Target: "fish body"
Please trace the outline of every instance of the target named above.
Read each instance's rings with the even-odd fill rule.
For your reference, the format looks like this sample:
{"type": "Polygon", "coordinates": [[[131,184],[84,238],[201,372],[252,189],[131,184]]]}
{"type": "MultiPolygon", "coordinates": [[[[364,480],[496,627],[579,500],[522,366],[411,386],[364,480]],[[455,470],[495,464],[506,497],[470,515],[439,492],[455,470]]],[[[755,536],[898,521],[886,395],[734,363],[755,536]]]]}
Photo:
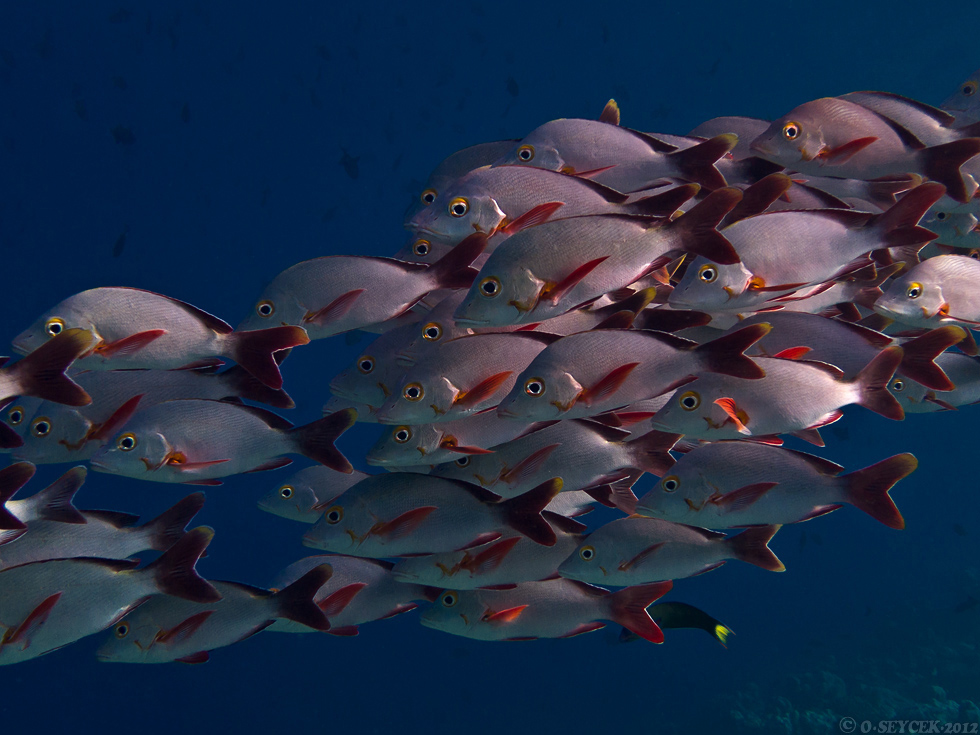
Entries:
{"type": "Polygon", "coordinates": [[[396,389],[405,369],[396,362],[396,356],[419,332],[418,324],[408,324],[383,334],[366,347],[353,363],[331,380],[329,388],[335,397],[366,407],[366,411],[358,410],[359,421],[368,420],[384,403],[396,389]]]}
{"type": "Polygon", "coordinates": [[[951,390],[941,392],[928,388],[920,383],[897,376],[889,383],[889,390],[901,404],[906,413],[934,413],[980,402],[980,359],[957,352],[945,352],[934,361],[945,373],[955,387],[951,390]]]}
{"type": "Polygon", "coordinates": [[[369,476],[356,470],[348,474],[342,473],[321,465],[316,465],[301,470],[285,481],[265,493],[258,501],[258,507],[262,510],[287,519],[309,524],[313,524],[322,517],[324,508],[335,499],[339,497],[350,487],[369,476]]]}
{"type": "Polygon", "coordinates": [[[884,294],[874,304],[875,311],[889,318],[911,326],[928,328],[945,324],[957,324],[974,329],[980,322],[980,262],[970,257],[958,255],[942,255],[925,260],[888,284],[884,294]]]}
{"type": "Polygon", "coordinates": [[[749,147],[751,142],[769,127],[769,121],[754,118],[735,116],[723,116],[708,120],[700,124],[688,133],[688,137],[707,139],[724,134],[733,134],[737,136],[738,141],[733,149],[729,153],[730,158],[735,161],[741,161],[754,156],[749,147]]]}

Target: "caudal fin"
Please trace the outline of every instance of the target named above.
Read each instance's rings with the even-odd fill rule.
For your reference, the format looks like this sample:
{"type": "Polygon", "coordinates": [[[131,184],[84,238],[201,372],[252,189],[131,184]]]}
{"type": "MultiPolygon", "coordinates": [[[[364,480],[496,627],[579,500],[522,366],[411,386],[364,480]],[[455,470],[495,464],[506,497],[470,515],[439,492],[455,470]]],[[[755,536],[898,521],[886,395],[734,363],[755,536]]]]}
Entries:
{"type": "Polygon", "coordinates": [[[201,557],[214,536],[214,531],[206,527],[198,527],[188,532],[156,560],[143,569],[141,573],[152,575],[160,592],[200,603],[216,602],[223,598],[220,594],[210,583],[199,576],[195,568],[196,563],[201,557]]]}
{"type": "Polygon", "coordinates": [[[356,409],[348,408],[329,415],[312,423],[289,430],[289,435],[293,440],[296,451],[311,459],[339,472],[349,474],[353,472],[353,466],[334,445],[335,440],[354,424],[357,418],[356,409]]]}
{"type": "Polygon", "coordinates": [[[88,472],[84,466],[78,466],[69,470],[51,484],[26,500],[30,505],[30,513],[39,518],[50,521],[73,524],[86,524],[86,519],[73,504],[73,497],[84,483],[88,472]]]}
{"type": "MultiPolygon", "coordinates": [[[[229,391],[229,395],[261,403],[282,409],[290,409],[295,407],[294,401],[284,390],[271,388],[251,374],[240,365],[235,365],[214,378],[223,381],[229,391]]],[[[274,355],[275,359],[286,352],[279,352],[274,355]]]]}
{"type": "Polygon", "coordinates": [[[717,228],[725,217],[742,199],[742,191],[731,186],[714,190],[704,199],[667,226],[679,232],[683,250],[703,257],[713,262],[724,265],[733,264],[740,262],[738,254],[728,240],[717,228]]]}
{"type": "Polygon", "coordinates": [[[94,340],[91,332],[76,328],[66,330],[42,345],[8,369],[15,377],[21,395],[27,395],[69,406],[83,406],[91,403],[92,399],[83,389],[63,373],[75,360],[88,351],[94,340]]]}
{"type": "Polygon", "coordinates": [[[698,346],[695,350],[703,369],[708,371],[746,379],[759,379],[765,377],[765,372],[756,362],[742,353],[771,331],[771,326],[767,323],[759,323],[742,328],[698,346]]]}
{"type": "Polygon", "coordinates": [[[624,447],[629,450],[633,466],[644,471],[661,477],[666,474],[675,462],[669,451],[683,435],[679,434],[670,434],[656,430],[652,430],[636,439],[624,443],[624,447]]]}
{"type": "Polygon", "coordinates": [[[933,390],[950,391],[956,387],[943,370],[933,361],[947,349],[966,338],[966,330],[954,325],[947,325],[930,331],[902,344],[904,355],[898,370],[901,374],[933,390]]]}
{"type": "Polygon", "coordinates": [[[148,534],[148,541],[153,549],[163,551],[170,548],[185,535],[186,527],[203,506],[205,497],[203,492],[196,492],[184,498],[152,520],[143,525],[143,530],[148,534]]]}
{"type": "Polygon", "coordinates": [[[719,189],[727,185],[725,178],[715,166],[716,162],[732,150],[738,142],[738,137],[733,134],[727,133],[716,136],[697,145],[668,154],[680,177],[688,181],[699,184],[709,191],[719,189]]]}
{"type": "Polygon", "coordinates": [[[230,346],[230,357],[243,368],[268,387],[276,391],[282,388],[283,380],[275,356],[276,352],[307,344],[310,340],[305,330],[297,326],[281,326],[261,330],[234,332],[225,336],[230,346]]]}
{"type": "Polygon", "coordinates": [[[768,543],[780,528],[777,524],[750,528],[724,541],[730,546],[734,558],[760,567],[769,571],[778,572],[785,571],[785,566],[768,547],[768,543]]]}
{"type": "Polygon", "coordinates": [[[554,546],[557,541],[555,532],[541,513],[544,509],[561,490],[564,482],[559,478],[552,478],[521,495],[499,503],[504,521],[507,525],[540,545],[554,546]]]}
{"type": "Polygon", "coordinates": [[[471,267],[472,262],[483,252],[487,244],[487,235],[483,233],[474,233],[463,240],[439,260],[432,264],[426,272],[434,280],[434,288],[458,289],[469,288],[477,274],[478,270],[471,267]]]}
{"type": "Polygon", "coordinates": [[[623,205],[623,209],[632,214],[643,216],[663,218],[672,216],[679,208],[697,194],[700,187],[694,184],[685,184],[672,187],[661,193],[644,197],[628,204],[623,205]]]}
{"type": "Polygon", "coordinates": [[[890,528],[905,529],[905,521],[890,495],[891,488],[899,481],[913,472],[918,464],[917,460],[912,454],[904,453],[886,459],[866,468],[844,475],[841,479],[846,481],[844,500],[863,511],[890,528]]]}
{"type": "Polygon", "coordinates": [[[28,462],[18,462],[0,470],[0,530],[24,530],[27,526],[5,508],[5,504],[15,494],[33,477],[36,467],[28,462]]]}
{"type": "Polygon", "coordinates": [[[887,389],[888,383],[903,360],[904,352],[901,347],[893,346],[882,351],[859,373],[853,383],[859,390],[856,403],[892,420],[903,420],[904,411],[901,405],[887,389]]]}
{"type": "Polygon", "coordinates": [[[333,570],[330,564],[322,564],[309,571],[297,580],[275,594],[275,599],[278,604],[278,616],[290,620],[319,631],[326,631],[330,629],[330,624],[325,614],[314,601],[314,597],[323,585],[331,578],[333,570]]]}
{"type": "Polygon", "coordinates": [[[663,633],[646,608],[672,589],[672,581],[664,581],[656,583],[625,588],[609,595],[610,619],[635,634],[653,643],[662,643],[664,639],[663,633]]]}
{"type": "Polygon", "coordinates": [[[942,184],[934,182],[925,182],[907,192],[899,201],[884,212],[874,218],[871,224],[880,231],[883,242],[889,247],[904,247],[924,244],[936,238],[935,234],[928,230],[917,226],[922,217],[947,191],[942,184]]]}
{"type": "Polygon", "coordinates": [[[757,181],[743,191],[743,195],[740,201],[726,216],[724,220],[724,227],[735,222],[764,212],[790,189],[794,182],[790,177],[782,173],[773,173],[757,181]]]}
{"type": "Polygon", "coordinates": [[[945,185],[947,194],[958,202],[967,203],[974,194],[975,186],[968,186],[960,170],[961,165],[980,153],[980,138],[964,138],[947,143],[927,148],[920,152],[923,163],[924,173],[928,178],[945,185]]]}

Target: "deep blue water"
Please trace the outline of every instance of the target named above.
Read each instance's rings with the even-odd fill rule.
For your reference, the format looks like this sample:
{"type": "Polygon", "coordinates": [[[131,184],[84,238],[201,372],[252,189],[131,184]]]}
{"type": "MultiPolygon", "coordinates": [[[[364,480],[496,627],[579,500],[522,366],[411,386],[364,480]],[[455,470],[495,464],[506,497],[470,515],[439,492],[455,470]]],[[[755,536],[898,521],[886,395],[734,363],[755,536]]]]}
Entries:
{"type": "MultiPolygon", "coordinates": [[[[585,4],[551,3],[303,4],[287,11],[247,2],[124,3],[115,2],[0,4],[0,250],[4,287],[1,345],[52,305],[78,290],[104,285],[132,285],[182,298],[235,324],[247,315],[264,284],[288,265],[322,254],[391,254],[403,245],[402,215],[431,168],[447,154],[477,142],[519,136],[556,117],[595,117],[610,96],[620,101],[624,124],[646,131],[681,133],[718,114],[774,118],[804,100],[861,89],[883,89],[937,104],[980,64],[974,39],[980,4],[826,3],[585,4]],[[356,180],[339,164],[343,148],[359,159],[356,180]]],[[[823,455],[853,470],[903,450],[915,452],[921,466],[894,491],[909,528],[893,532],[851,509],[779,533],[772,545],[789,569],[780,576],[738,564],[676,584],[674,597],[702,606],[736,631],[727,651],[698,631],[668,631],[666,645],[615,645],[610,630],[564,641],[485,645],[420,627],[416,614],[364,626],[359,637],[261,635],[213,654],[209,665],[139,667],[98,664],[93,653],[101,635],[1,673],[4,730],[131,732],[213,731],[498,732],[730,732],[734,707],[763,717],[819,709],[841,716],[876,719],[862,684],[936,709],[937,685],[955,702],[980,699],[977,608],[955,612],[971,596],[980,597],[980,500],[974,471],[977,410],[954,413],[912,417],[898,424],[856,409],[828,431],[823,455]]],[[[292,470],[233,478],[210,491],[199,520],[218,530],[201,573],[261,585],[304,552],[300,526],[258,511],[255,500],[292,470]]],[[[358,354],[341,336],[296,350],[284,368],[286,387],[299,404],[288,418],[299,424],[318,418],[330,378],[358,354]]],[[[81,491],[79,504],[153,515],[183,496],[183,489],[95,474],[81,491]]],[[[358,468],[380,429],[358,424],[339,444],[358,468]]],[[[45,466],[35,486],[58,477],[65,466],[45,466]]]]}

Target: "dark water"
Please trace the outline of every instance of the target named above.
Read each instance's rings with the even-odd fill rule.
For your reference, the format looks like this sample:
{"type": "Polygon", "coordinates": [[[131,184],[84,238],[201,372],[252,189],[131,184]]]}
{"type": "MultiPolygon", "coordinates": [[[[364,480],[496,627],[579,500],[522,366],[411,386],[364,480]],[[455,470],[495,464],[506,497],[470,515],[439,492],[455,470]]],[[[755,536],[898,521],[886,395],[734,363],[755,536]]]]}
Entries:
{"type": "MultiPolygon", "coordinates": [[[[533,4],[525,3],[317,4],[277,11],[269,3],[191,2],[156,4],[85,2],[0,4],[0,248],[4,289],[1,343],[6,343],[48,307],[83,288],[122,284],[167,293],[237,323],[248,313],[264,284],[282,269],[305,258],[334,253],[391,254],[403,245],[402,214],[428,173],[446,154],[476,142],[519,136],[556,117],[595,117],[610,96],[620,101],[624,125],[678,134],[717,114],[776,117],[804,100],[861,89],[884,89],[937,104],[980,64],[975,41],[980,5],[969,3],[533,4]]],[[[4,731],[201,732],[613,732],[837,732],[839,717],[874,720],[897,716],[977,722],[967,700],[980,701],[978,627],[980,510],[975,465],[977,410],[967,408],[955,414],[916,416],[895,424],[858,409],[828,431],[825,456],[853,470],[903,450],[916,453],[921,467],[894,493],[909,528],[894,532],[850,509],[780,532],[772,546],[790,569],[780,576],[738,564],[676,584],[674,597],[702,606],[736,631],[727,651],[699,631],[668,631],[666,645],[615,645],[610,630],[565,641],[505,644],[476,643],[420,627],[415,614],[364,626],[359,637],[263,635],[215,653],[209,665],[126,666],[97,663],[93,654],[101,635],[1,673],[4,731]]],[[[210,491],[199,520],[218,529],[201,572],[212,578],[267,584],[281,567],[304,555],[299,525],[257,511],[254,501],[291,470],[235,478],[210,491]]],[[[289,417],[297,424],[318,418],[329,380],[358,350],[336,337],[298,350],[285,367],[286,386],[299,404],[289,417]]],[[[80,504],[154,515],[183,495],[181,488],[93,475],[79,497],[80,504]]],[[[340,443],[359,469],[378,428],[358,425],[340,443]]],[[[39,486],[65,469],[50,465],[39,472],[39,486]]]]}

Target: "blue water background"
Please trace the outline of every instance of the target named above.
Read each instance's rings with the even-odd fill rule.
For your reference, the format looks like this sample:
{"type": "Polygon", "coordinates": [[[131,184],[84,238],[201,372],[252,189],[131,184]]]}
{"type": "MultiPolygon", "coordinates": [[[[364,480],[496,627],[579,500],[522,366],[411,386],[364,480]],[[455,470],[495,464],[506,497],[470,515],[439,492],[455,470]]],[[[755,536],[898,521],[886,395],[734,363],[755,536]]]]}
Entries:
{"type": "MultiPolygon", "coordinates": [[[[619,100],[625,125],[652,132],[682,133],[718,114],[775,118],[805,100],[862,89],[883,89],[937,104],[980,64],[975,37],[980,8],[976,3],[796,2],[773,3],[296,3],[285,9],[254,2],[106,3],[3,3],[0,7],[0,250],[4,292],[0,345],[8,341],[54,303],[87,287],[130,285],[182,298],[235,324],[247,315],[264,284],[294,262],[330,253],[391,255],[403,245],[402,215],[431,168],[449,153],[473,143],[519,136],[556,117],[596,117],[609,97],[619,100]],[[356,180],[340,165],[342,147],[359,159],[356,180]],[[134,143],[115,142],[117,125],[131,130],[134,143]]],[[[886,669],[889,685],[924,703],[934,695],[924,683],[942,686],[954,698],[978,698],[978,680],[941,664],[924,670],[919,648],[977,651],[978,609],[954,612],[971,595],[980,597],[977,566],[980,508],[975,472],[977,409],[915,417],[896,424],[858,409],[827,431],[823,455],[853,470],[903,450],[916,453],[921,467],[894,492],[909,529],[893,532],[851,508],[778,534],[772,545],[789,569],[778,576],[736,562],[708,575],[678,582],[670,598],[698,604],[736,630],[727,651],[699,631],[668,631],[665,645],[616,645],[609,630],[570,640],[501,644],[475,643],[420,627],[417,613],[363,626],[359,637],[265,635],[214,653],[208,665],[126,666],[99,664],[93,655],[101,635],[1,673],[0,711],[5,731],[156,732],[543,732],[714,732],[728,729],[731,697],[752,681],[773,698],[789,691],[792,675],[833,670],[855,691],[873,666],[886,669]]],[[[304,552],[300,525],[258,511],[255,500],[292,470],[231,478],[209,493],[200,521],[218,529],[201,573],[262,585],[304,552]]],[[[359,354],[340,337],[297,349],[284,368],[287,389],[299,405],[288,417],[298,424],[318,418],[330,378],[359,354]]],[[[82,508],[109,507],[152,516],[186,494],[184,488],[92,475],[77,499],[82,508]]],[[[339,444],[358,468],[380,429],[358,424],[339,444]]],[[[35,488],[59,475],[66,466],[41,467],[35,488]]]]}

